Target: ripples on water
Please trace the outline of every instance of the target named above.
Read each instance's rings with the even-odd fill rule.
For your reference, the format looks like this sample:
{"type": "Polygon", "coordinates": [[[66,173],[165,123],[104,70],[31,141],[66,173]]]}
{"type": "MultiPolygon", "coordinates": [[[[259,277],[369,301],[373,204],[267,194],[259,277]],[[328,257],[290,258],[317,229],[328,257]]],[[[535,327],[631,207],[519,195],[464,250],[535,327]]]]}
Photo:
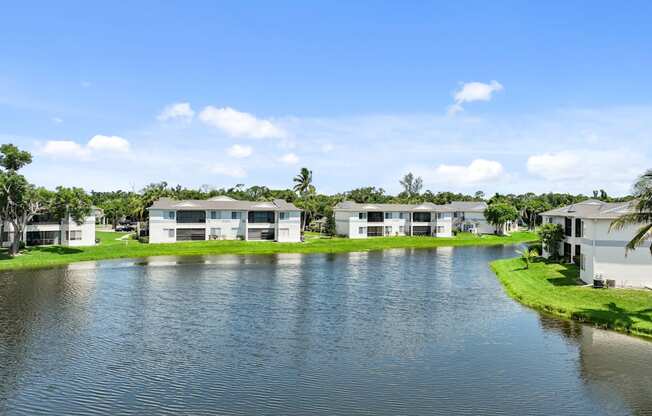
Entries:
{"type": "Polygon", "coordinates": [[[514,254],[511,248],[488,247],[318,255],[235,256],[188,258],[157,258],[136,262],[123,260],[75,265],[62,269],[0,275],[0,413],[17,414],[375,414],[587,414],[652,414],[652,343],[538,315],[506,298],[486,262],[514,254]]]}

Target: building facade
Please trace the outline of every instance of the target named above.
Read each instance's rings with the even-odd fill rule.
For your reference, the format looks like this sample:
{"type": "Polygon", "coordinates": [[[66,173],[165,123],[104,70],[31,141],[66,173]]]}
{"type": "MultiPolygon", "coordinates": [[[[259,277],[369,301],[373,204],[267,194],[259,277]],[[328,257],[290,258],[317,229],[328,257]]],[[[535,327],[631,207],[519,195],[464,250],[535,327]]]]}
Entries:
{"type": "MultiPolygon", "coordinates": [[[[95,215],[93,210],[89,216],[85,217],[82,223],[78,224],[73,220],[69,218],[67,220],[57,221],[47,214],[35,215],[32,220],[28,222],[23,233],[22,240],[28,246],[50,245],[77,246],[90,246],[95,245],[96,241],[95,230],[95,215]]],[[[14,229],[11,223],[5,221],[2,239],[2,246],[6,247],[10,245],[14,238],[14,229]]]]}
{"type": "MultiPolygon", "coordinates": [[[[350,201],[344,201],[334,206],[334,213],[336,225],[336,234],[350,238],[362,238],[386,236],[419,236],[452,237],[454,231],[470,232],[476,234],[488,234],[497,231],[484,219],[484,211],[488,205],[484,202],[466,202],[456,201],[443,205],[438,205],[430,203],[414,204],[362,204],[350,201]]],[[[515,229],[516,224],[509,223],[506,227],[507,234],[515,229]]]]}
{"type": "MultiPolygon", "coordinates": [[[[579,266],[581,280],[590,285],[596,277],[612,281],[618,287],[652,287],[652,258],[649,241],[635,250],[625,253],[625,247],[634,235],[639,227],[629,226],[621,230],[609,229],[612,221],[631,210],[631,203],[607,203],[597,200],[588,200],[542,213],[543,223],[559,224],[564,229],[564,238],[557,249],[557,253],[567,262],[573,262],[579,266]]],[[[553,254],[544,251],[544,257],[553,254]]]]}
{"type": "Polygon", "coordinates": [[[158,199],[149,209],[149,243],[166,243],[182,241],[213,240],[244,240],[253,241],[262,240],[284,242],[301,242],[301,210],[292,204],[283,200],[265,201],[240,201],[224,196],[220,196],[204,200],[175,200],[167,198],[158,199]]]}

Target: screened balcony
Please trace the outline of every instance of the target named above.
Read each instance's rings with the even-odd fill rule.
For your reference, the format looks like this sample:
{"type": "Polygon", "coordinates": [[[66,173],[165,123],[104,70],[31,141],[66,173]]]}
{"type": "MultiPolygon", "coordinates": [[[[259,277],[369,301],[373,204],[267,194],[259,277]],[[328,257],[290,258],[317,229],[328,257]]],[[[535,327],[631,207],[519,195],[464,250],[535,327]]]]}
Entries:
{"type": "Polygon", "coordinates": [[[382,212],[368,212],[367,215],[367,222],[384,222],[384,213],[382,212]]]}
{"type": "Polygon", "coordinates": [[[177,211],[176,216],[176,223],[206,223],[206,211],[177,211]]]}
{"type": "Polygon", "coordinates": [[[248,223],[275,223],[275,211],[248,211],[248,223]]]}
{"type": "Polygon", "coordinates": [[[431,222],[431,213],[429,212],[414,212],[412,215],[412,222],[431,222]]]}

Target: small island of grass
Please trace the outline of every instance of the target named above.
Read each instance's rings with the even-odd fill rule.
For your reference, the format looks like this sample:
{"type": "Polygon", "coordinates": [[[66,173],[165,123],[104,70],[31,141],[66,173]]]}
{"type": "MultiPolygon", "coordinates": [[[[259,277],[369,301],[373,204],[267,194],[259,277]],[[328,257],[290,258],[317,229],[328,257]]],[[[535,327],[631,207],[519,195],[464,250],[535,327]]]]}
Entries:
{"type": "Polygon", "coordinates": [[[306,241],[302,243],[293,243],[233,241],[202,241],[161,244],[143,244],[123,233],[97,231],[97,237],[101,242],[95,246],[87,247],[44,246],[27,248],[18,256],[11,257],[4,253],[0,257],[0,270],[35,268],[44,268],[64,265],[76,262],[123,258],[135,258],[166,255],[180,256],[236,254],[317,253],[335,253],[378,250],[400,248],[429,248],[459,246],[476,246],[516,244],[535,241],[539,238],[533,232],[515,232],[508,236],[498,236],[490,235],[478,236],[467,233],[461,233],[454,237],[448,238],[418,237],[383,237],[355,240],[336,237],[325,237],[315,233],[306,233],[306,241]]]}
{"type": "Polygon", "coordinates": [[[596,289],[581,284],[577,267],[573,265],[553,263],[540,260],[532,263],[526,269],[524,259],[516,259],[498,260],[491,263],[491,268],[496,274],[510,296],[529,307],[561,317],[593,324],[600,327],[652,338],[652,291],[629,289],[596,289]]]}

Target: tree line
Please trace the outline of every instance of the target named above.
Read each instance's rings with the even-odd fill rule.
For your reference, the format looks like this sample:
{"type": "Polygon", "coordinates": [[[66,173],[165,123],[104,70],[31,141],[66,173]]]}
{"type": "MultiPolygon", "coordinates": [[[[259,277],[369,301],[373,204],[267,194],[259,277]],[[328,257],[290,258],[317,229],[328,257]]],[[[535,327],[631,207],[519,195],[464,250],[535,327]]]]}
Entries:
{"type": "MultiPolygon", "coordinates": [[[[312,171],[304,167],[292,180],[292,186],[285,189],[271,189],[265,186],[256,185],[247,187],[241,183],[229,188],[215,188],[205,185],[196,189],[170,185],[166,182],[151,183],[139,191],[86,192],[80,188],[59,187],[52,191],[30,184],[19,170],[32,162],[31,154],[18,148],[12,144],[5,144],[0,147],[0,216],[6,221],[2,223],[2,232],[6,222],[12,224],[15,231],[10,250],[11,255],[17,253],[22,241],[22,232],[27,224],[37,215],[46,213],[56,220],[70,218],[80,224],[90,212],[93,205],[102,209],[107,220],[114,226],[123,219],[143,222],[148,220],[148,208],[158,199],[164,197],[176,199],[205,199],[224,195],[238,200],[269,201],[276,199],[287,200],[303,210],[302,227],[310,226],[314,220],[325,219],[325,232],[334,233],[333,207],[340,201],[351,200],[360,203],[424,203],[445,204],[455,201],[486,201],[490,208],[487,212],[488,222],[498,225],[510,220],[519,220],[531,230],[539,224],[539,214],[550,209],[586,200],[588,196],[580,194],[554,193],[495,194],[487,198],[481,190],[471,195],[444,191],[423,190],[423,179],[409,173],[398,179],[402,189],[397,195],[388,194],[385,189],[372,186],[357,188],[332,195],[319,193],[314,185],[312,171]]],[[[606,201],[621,201],[633,197],[613,198],[602,190],[594,192],[593,197],[606,201]]]]}

